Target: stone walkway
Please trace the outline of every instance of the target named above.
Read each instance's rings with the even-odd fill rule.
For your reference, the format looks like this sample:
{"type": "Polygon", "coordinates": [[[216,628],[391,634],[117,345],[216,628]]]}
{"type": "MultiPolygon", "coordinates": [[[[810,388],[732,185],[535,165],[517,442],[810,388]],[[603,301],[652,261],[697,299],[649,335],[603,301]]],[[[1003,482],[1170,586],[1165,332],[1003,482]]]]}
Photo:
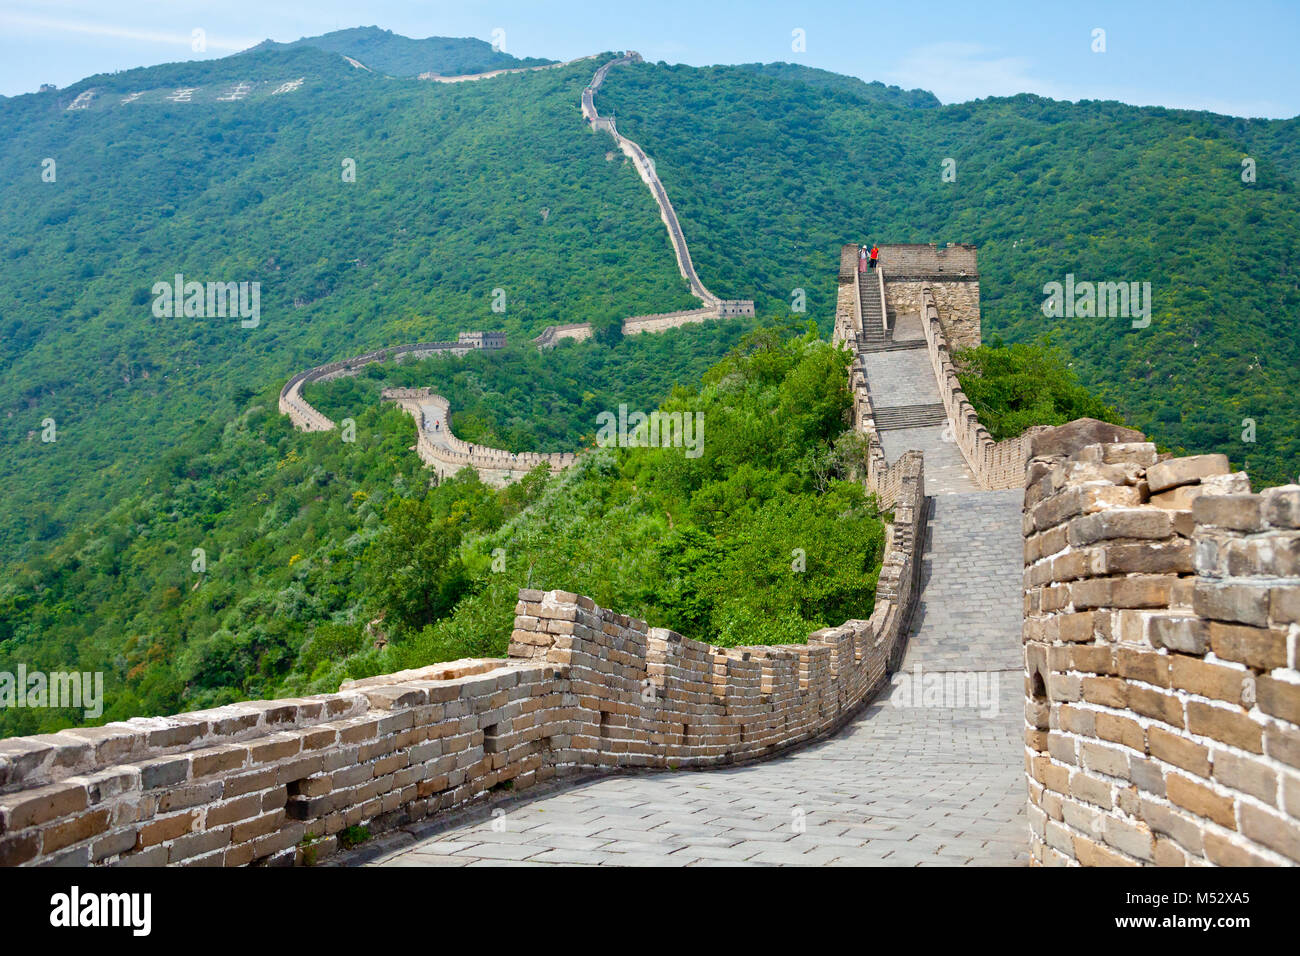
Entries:
{"type": "MultiPolygon", "coordinates": [[[[943,440],[943,426],[882,431],[886,455],[892,461],[911,447],[923,450],[932,512],[923,553],[922,592],[903,662],[891,689],[833,736],[762,763],[703,771],[628,773],[592,778],[531,796],[526,793],[496,810],[387,835],[352,862],[400,866],[542,865],[1019,865],[1027,862],[1023,752],[1023,698],[1021,654],[1022,491],[981,492],[954,442],[943,440]]],[[[878,408],[938,402],[938,391],[924,348],[862,353],[874,404],[878,408]]]]}
{"type": "Polygon", "coordinates": [[[622,774],[591,779],[531,798],[524,793],[495,819],[483,815],[431,831],[390,834],[366,853],[370,865],[421,866],[507,865],[1018,865],[1027,862],[1023,755],[1023,692],[1020,662],[1020,492],[938,496],[923,569],[923,599],[891,697],[875,701],[836,735],[765,762],[715,770],[622,774]]]}
{"type": "MultiPolygon", "coordinates": [[[[889,338],[894,344],[916,343],[916,348],[860,352],[873,407],[878,410],[907,406],[943,404],[917,316],[899,316],[889,338]]],[[[979,486],[956,443],[948,437],[948,427],[940,425],[880,431],[879,435],[886,458],[892,463],[908,450],[920,450],[924,456],[927,494],[933,496],[979,492],[979,486]]]]}

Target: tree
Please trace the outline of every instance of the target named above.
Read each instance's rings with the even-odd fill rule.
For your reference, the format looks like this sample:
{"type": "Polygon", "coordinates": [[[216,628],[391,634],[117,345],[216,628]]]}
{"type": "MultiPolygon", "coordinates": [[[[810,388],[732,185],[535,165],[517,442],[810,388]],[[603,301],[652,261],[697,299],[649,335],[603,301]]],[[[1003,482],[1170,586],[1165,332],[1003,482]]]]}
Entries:
{"type": "Polygon", "coordinates": [[[417,630],[432,623],[452,607],[466,588],[468,579],[458,552],[460,533],[449,521],[435,518],[429,498],[397,499],[385,512],[385,528],[368,547],[364,561],[367,603],[374,611],[382,613],[389,623],[417,630]]]}

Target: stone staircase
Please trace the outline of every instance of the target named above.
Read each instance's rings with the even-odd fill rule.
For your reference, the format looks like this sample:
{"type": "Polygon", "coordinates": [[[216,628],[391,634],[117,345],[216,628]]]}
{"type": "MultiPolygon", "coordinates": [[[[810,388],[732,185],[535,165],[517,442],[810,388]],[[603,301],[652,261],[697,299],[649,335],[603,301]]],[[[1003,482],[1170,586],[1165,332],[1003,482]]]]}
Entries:
{"type": "Polygon", "coordinates": [[[875,411],[875,423],[879,431],[935,426],[945,424],[947,420],[945,407],[940,403],[907,405],[882,408],[875,411]]]}
{"type": "Polygon", "coordinates": [[[859,349],[865,351],[875,351],[887,349],[891,343],[891,338],[884,328],[878,280],[874,270],[857,273],[860,299],[862,306],[862,329],[858,339],[859,349]]]}

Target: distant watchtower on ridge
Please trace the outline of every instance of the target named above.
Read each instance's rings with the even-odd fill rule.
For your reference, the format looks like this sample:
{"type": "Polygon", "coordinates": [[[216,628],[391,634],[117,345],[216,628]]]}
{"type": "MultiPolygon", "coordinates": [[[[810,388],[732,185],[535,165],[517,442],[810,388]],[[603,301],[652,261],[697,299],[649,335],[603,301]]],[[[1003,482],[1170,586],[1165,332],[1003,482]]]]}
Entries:
{"type": "MultiPolygon", "coordinates": [[[[890,330],[915,328],[919,330],[922,311],[922,293],[926,288],[932,293],[945,337],[953,349],[977,347],[981,342],[980,294],[976,247],[971,244],[883,244],[877,244],[879,250],[878,269],[883,279],[885,309],[890,330]]],[[[842,272],[857,261],[859,246],[850,243],[842,248],[842,272]]],[[[878,282],[873,272],[866,281],[873,285],[878,282]]]]}

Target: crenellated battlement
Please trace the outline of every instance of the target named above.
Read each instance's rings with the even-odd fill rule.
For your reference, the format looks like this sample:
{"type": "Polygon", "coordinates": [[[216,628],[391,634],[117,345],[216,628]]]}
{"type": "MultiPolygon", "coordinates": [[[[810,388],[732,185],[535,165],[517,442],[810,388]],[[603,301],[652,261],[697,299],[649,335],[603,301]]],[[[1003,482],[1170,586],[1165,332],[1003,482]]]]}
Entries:
{"type": "Polygon", "coordinates": [[[1088,430],[1073,422],[1035,440],[1024,499],[1026,764],[1032,858],[1047,865],[1268,865],[1300,863],[1300,549],[1300,485],[1252,493],[1246,473],[1231,473],[1223,455],[1170,458],[1143,441],[1091,444],[1088,430]]]}

